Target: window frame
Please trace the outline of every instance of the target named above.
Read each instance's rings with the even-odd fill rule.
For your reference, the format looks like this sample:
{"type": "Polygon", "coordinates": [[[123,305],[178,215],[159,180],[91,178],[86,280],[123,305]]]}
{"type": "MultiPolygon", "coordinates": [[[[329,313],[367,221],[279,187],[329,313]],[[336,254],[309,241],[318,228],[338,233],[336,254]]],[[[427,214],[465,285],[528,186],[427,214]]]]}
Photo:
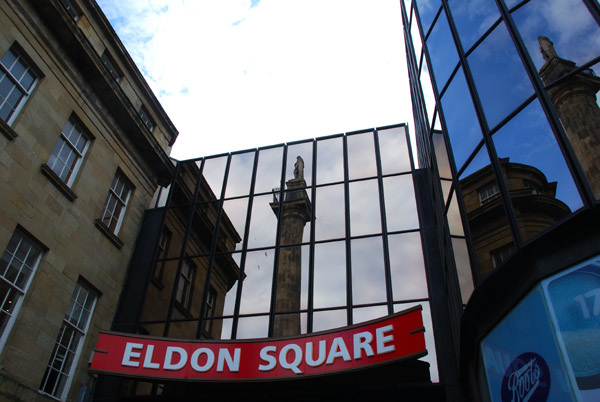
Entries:
{"type": "MultiPolygon", "coordinates": [[[[91,143],[94,138],[77,117],[73,114],[68,119],[60,133],[54,148],[47,163],[48,166],[64,184],[70,188],[72,188],[91,143]],[[62,174],[55,169],[56,161],[61,161],[60,157],[60,150],[57,156],[55,153],[61,139],[63,147],[61,147],[61,151],[66,146],[70,150],[69,157],[73,154],[77,156],[69,168],[69,173],[66,179],[61,178],[62,174]],[[70,123],[71,129],[69,135],[75,130],[79,128],[78,132],[85,141],[82,151],[78,150],[76,145],[72,143],[71,139],[65,135],[65,130],[70,123]]],[[[67,168],[65,163],[63,170],[67,168]]]]}
{"type": "Polygon", "coordinates": [[[119,168],[114,176],[109,188],[107,196],[102,208],[101,216],[99,219],[100,222],[112,235],[117,236],[120,231],[134,188],[131,182],[119,168]],[[125,199],[122,198],[122,191],[120,195],[118,195],[116,189],[120,183],[128,190],[125,199]],[[116,202],[110,214],[108,224],[105,222],[112,198],[116,199],[116,202]],[[113,228],[113,219],[115,216],[116,207],[120,205],[118,216],[114,221],[116,222],[113,228]]]}
{"type": "Polygon", "coordinates": [[[498,183],[495,180],[481,187],[477,191],[480,204],[482,206],[498,197],[500,192],[498,183]],[[492,190],[492,192],[489,191],[492,190]]]}
{"type": "Polygon", "coordinates": [[[212,339],[212,333],[214,321],[211,317],[215,316],[217,300],[217,292],[215,288],[211,285],[209,285],[206,299],[204,316],[203,317],[202,334],[207,338],[212,339]]]}
{"type": "MultiPolygon", "coordinates": [[[[6,314],[3,307],[6,299],[1,301],[0,308],[0,315],[8,315],[6,324],[3,329],[0,325],[0,352],[2,351],[11,332],[24,300],[28,293],[28,290],[35,275],[38,269],[42,258],[44,254],[48,249],[39,242],[19,226],[13,232],[0,258],[4,262],[6,254],[10,254],[10,259],[6,267],[6,272],[12,265],[12,261],[15,259],[24,240],[30,243],[30,247],[26,254],[28,254],[15,277],[16,279],[21,275],[23,267],[34,247],[39,254],[35,257],[35,261],[30,267],[31,272],[25,280],[25,284],[19,289],[15,282],[8,281],[4,273],[0,273],[0,281],[10,287],[9,291],[13,291],[16,287],[19,294],[18,298],[14,304],[13,310],[10,314],[6,314]],[[9,251],[10,246],[15,240],[17,244],[15,250],[9,251]],[[19,236],[17,240],[14,239],[19,236]]],[[[5,298],[10,294],[7,292],[5,298]]]]}
{"type": "Polygon", "coordinates": [[[122,79],[124,75],[118,66],[113,57],[112,57],[107,49],[105,49],[100,58],[103,65],[104,65],[111,76],[117,83],[122,79]]]}
{"type": "Polygon", "coordinates": [[[190,308],[193,294],[193,287],[197,270],[197,265],[187,257],[181,261],[182,266],[179,275],[177,287],[175,294],[175,300],[178,306],[180,306],[184,311],[188,312],[190,308]],[[184,268],[187,268],[188,273],[184,273],[184,268]],[[181,289],[182,283],[184,287],[181,289]]]}
{"type": "Polygon", "coordinates": [[[148,111],[148,109],[142,104],[139,109],[138,111],[138,115],[141,119],[144,124],[145,127],[152,133],[155,127],[156,127],[156,123],[155,122],[148,111]]]}
{"type": "Polygon", "coordinates": [[[172,233],[167,227],[163,227],[158,241],[156,255],[156,261],[153,268],[152,274],[152,278],[158,286],[159,285],[162,289],[162,281],[167,258],[172,237],[172,233]]]}
{"type": "Polygon", "coordinates": [[[80,277],[75,286],[52,351],[38,390],[39,393],[61,400],[66,400],[72,383],[77,366],[89,328],[96,304],[100,294],[96,289],[81,278],[80,277]],[[51,394],[43,389],[47,387],[51,372],[57,370],[54,362],[61,362],[53,387],[54,391],[51,394]],[[59,345],[64,348],[63,338],[69,329],[73,331],[64,355],[59,357],[59,345]],[[77,322],[73,322],[72,319],[77,311],[74,306],[79,305],[79,318],[77,322]],[[79,297],[83,291],[87,291],[83,305],[79,303],[79,297]],[[64,366],[71,356],[70,367],[63,373],[64,366]],[[87,316],[84,323],[81,318],[87,310],[87,316]],[[88,306],[88,301],[91,297],[91,302],[88,306]],[[73,347],[74,342],[78,344],[73,347]]]}
{"type": "MultiPolygon", "coordinates": [[[[6,124],[11,127],[19,115],[28,99],[30,98],[42,76],[40,71],[27,55],[25,51],[15,42],[6,50],[0,59],[0,82],[4,79],[8,79],[12,86],[9,92],[9,98],[15,89],[22,93],[20,99],[6,119],[0,118],[6,124]],[[11,71],[14,68],[17,61],[21,61],[25,69],[22,75],[18,80],[11,71]],[[25,88],[20,82],[28,71],[34,79],[29,86],[29,88],[25,88]],[[10,51],[15,59],[9,68],[2,61],[10,51]]],[[[0,97],[0,111],[6,103],[6,99],[0,97]]]]}

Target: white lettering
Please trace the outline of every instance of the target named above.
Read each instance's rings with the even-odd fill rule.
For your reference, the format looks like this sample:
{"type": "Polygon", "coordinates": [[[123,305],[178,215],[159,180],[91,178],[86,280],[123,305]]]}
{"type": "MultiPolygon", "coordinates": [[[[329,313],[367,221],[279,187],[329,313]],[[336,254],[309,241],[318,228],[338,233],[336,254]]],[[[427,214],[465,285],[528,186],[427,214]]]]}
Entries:
{"type": "Polygon", "coordinates": [[[266,346],[261,349],[260,354],[260,358],[268,364],[260,364],[259,366],[259,370],[262,371],[267,371],[271,370],[275,368],[277,362],[275,357],[268,354],[270,352],[276,352],[276,347],[274,346],[266,346]]]}
{"type": "Polygon", "coordinates": [[[223,372],[224,364],[226,362],[230,372],[238,372],[239,370],[241,350],[240,348],[234,348],[234,357],[231,356],[228,349],[219,349],[217,368],[217,372],[223,372]]]}
{"type": "Polygon", "coordinates": [[[317,360],[313,360],[313,342],[308,342],[306,345],[306,361],[309,366],[314,367],[320,366],[324,363],[326,356],[326,341],[322,339],[319,343],[319,351],[318,355],[317,360]]]}
{"type": "Polygon", "coordinates": [[[128,342],[126,345],[122,361],[122,366],[139,367],[139,362],[131,361],[132,358],[140,358],[142,353],[137,352],[133,352],[133,349],[137,349],[142,350],[144,345],[137,343],[132,343],[128,342]]]}
{"type": "Polygon", "coordinates": [[[182,368],[186,365],[188,356],[186,350],[180,347],[168,346],[166,352],[165,359],[163,368],[166,370],[178,370],[182,368]],[[179,354],[179,360],[177,363],[173,363],[173,354],[179,354]]]}
{"type": "Polygon", "coordinates": [[[528,363],[510,375],[507,386],[510,392],[512,390],[512,397],[511,402],[515,402],[528,401],[540,384],[541,370],[535,359],[531,359],[528,363]]]}
{"type": "Polygon", "coordinates": [[[214,354],[211,349],[205,348],[200,348],[195,350],[192,355],[190,361],[192,368],[196,371],[201,372],[205,372],[211,369],[214,363],[214,354]],[[199,358],[201,354],[206,354],[206,361],[204,365],[200,366],[199,363],[199,358]]]}
{"type": "Polygon", "coordinates": [[[147,347],[143,365],[144,368],[155,369],[159,369],[160,367],[159,363],[151,362],[152,358],[154,349],[154,345],[147,345],[147,347]]]}
{"type": "Polygon", "coordinates": [[[326,363],[327,364],[332,364],[337,357],[342,357],[344,361],[350,361],[351,359],[350,355],[344,341],[342,337],[336,337],[333,341],[330,350],[326,363]]]}
{"type": "Polygon", "coordinates": [[[370,344],[373,339],[372,333],[368,332],[355,333],[353,337],[354,355],[354,359],[361,359],[361,350],[364,350],[366,356],[373,356],[374,354],[373,350],[370,344]]]}
{"type": "Polygon", "coordinates": [[[292,370],[295,374],[301,374],[302,372],[298,367],[302,360],[302,349],[297,345],[292,343],[285,346],[281,349],[279,356],[279,364],[284,368],[292,370]],[[293,350],[295,354],[295,358],[291,363],[287,361],[287,353],[291,350],[293,350]]]}
{"type": "Polygon", "coordinates": [[[395,345],[390,345],[386,346],[385,343],[388,342],[393,342],[394,338],[392,334],[386,336],[385,333],[393,331],[393,325],[392,324],[376,329],[376,341],[377,355],[395,351],[395,345]]]}

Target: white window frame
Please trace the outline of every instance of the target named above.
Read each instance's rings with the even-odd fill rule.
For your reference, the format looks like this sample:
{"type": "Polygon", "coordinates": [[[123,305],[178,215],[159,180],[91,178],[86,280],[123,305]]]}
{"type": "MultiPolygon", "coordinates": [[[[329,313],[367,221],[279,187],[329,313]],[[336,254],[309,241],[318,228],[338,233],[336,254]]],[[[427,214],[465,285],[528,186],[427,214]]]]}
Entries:
{"type": "Polygon", "coordinates": [[[48,165],[56,174],[68,187],[72,187],[74,181],[79,171],[80,167],[89,147],[91,141],[91,137],[77,118],[71,116],[61,131],[61,133],[48,162],[48,165]],[[60,158],[62,151],[66,148],[69,152],[69,158],[75,154],[75,160],[70,163],[70,166],[66,166],[68,161],[64,161],[60,158]],[[82,149],[78,149],[77,144],[73,144],[72,137],[73,132],[76,132],[85,142],[82,149]],[[56,168],[59,161],[63,163],[63,167],[60,171],[56,168]],[[62,176],[66,169],[68,173],[64,179],[62,176]]]}
{"type": "Polygon", "coordinates": [[[215,288],[211,285],[209,285],[208,292],[206,300],[206,304],[203,325],[203,332],[206,337],[212,338],[212,332],[214,321],[212,318],[215,314],[216,310],[217,296],[217,292],[215,288]]]}
{"type": "Polygon", "coordinates": [[[499,193],[499,187],[497,181],[492,181],[494,182],[489,183],[478,190],[479,199],[480,201],[480,205],[484,205],[484,204],[493,200],[499,193]]]}
{"type": "Polygon", "coordinates": [[[119,169],[114,177],[104,204],[100,220],[107,229],[115,235],[119,233],[131,194],[134,188],[119,169]],[[112,225],[113,221],[116,221],[114,228],[112,225]],[[117,207],[119,207],[119,211],[116,214],[117,207]],[[105,222],[108,218],[108,224],[105,222]]]}
{"type": "Polygon", "coordinates": [[[0,300],[0,308],[2,311],[0,314],[4,314],[8,315],[7,322],[4,329],[0,329],[0,352],[2,351],[18,315],[24,299],[27,293],[45,250],[36,240],[32,238],[23,231],[17,228],[13,233],[1,257],[3,261],[8,260],[7,266],[2,270],[0,270],[0,281],[9,286],[11,291],[15,291],[20,294],[14,305],[12,312],[6,314],[4,308],[4,304],[7,300],[0,300]],[[32,251],[38,253],[33,262],[28,267],[30,273],[22,287],[17,286],[17,284],[6,277],[6,273],[9,267],[14,267],[15,259],[19,265],[17,279],[20,275],[32,251]],[[22,246],[27,246],[26,257],[22,261],[17,257],[22,246]],[[9,250],[9,247],[16,241],[17,244],[14,250],[9,250]]]}
{"type": "Polygon", "coordinates": [[[75,286],[70,302],[64,317],[63,322],[55,343],[52,354],[46,367],[46,371],[42,379],[38,392],[56,399],[63,401],[67,398],[81,353],[98,297],[98,293],[89,285],[80,279],[75,286]],[[48,383],[49,375],[50,370],[57,371],[56,366],[56,362],[61,363],[53,388],[53,392],[47,392],[43,390],[48,383]],[[78,337],[71,336],[64,355],[60,358],[58,353],[59,349],[58,345],[64,345],[63,340],[67,329],[73,330],[72,335],[78,334],[78,337]],[[69,353],[73,356],[69,367],[64,371],[65,362],[69,362],[69,353]],[[79,304],[79,296],[85,291],[84,302],[79,304]],[[83,321],[82,317],[84,312],[87,312],[87,316],[83,321]],[[75,309],[75,305],[79,307],[79,311],[75,309]],[[88,301],[91,297],[91,302],[88,306],[88,301]],[[77,344],[73,348],[75,341],[77,344]]]}
{"type": "MultiPolygon", "coordinates": [[[[37,84],[41,75],[37,69],[29,60],[18,46],[13,45],[6,51],[0,60],[0,80],[9,79],[13,86],[9,93],[9,97],[16,88],[22,94],[18,102],[11,113],[6,120],[2,119],[7,125],[11,126],[19,114],[30,95],[31,95],[37,84]],[[13,68],[18,61],[26,68],[21,76],[22,77],[15,77],[12,71],[13,68]],[[28,71],[34,79],[28,88],[24,87],[20,82],[28,71]],[[16,58],[10,66],[5,65],[2,60],[10,53],[16,58]]],[[[6,101],[4,98],[0,97],[0,109],[5,105],[6,101]]]]}
{"type": "Polygon", "coordinates": [[[191,303],[192,294],[195,275],[197,267],[193,262],[186,259],[182,260],[182,265],[178,284],[176,294],[176,300],[185,310],[189,310],[191,303]]]}

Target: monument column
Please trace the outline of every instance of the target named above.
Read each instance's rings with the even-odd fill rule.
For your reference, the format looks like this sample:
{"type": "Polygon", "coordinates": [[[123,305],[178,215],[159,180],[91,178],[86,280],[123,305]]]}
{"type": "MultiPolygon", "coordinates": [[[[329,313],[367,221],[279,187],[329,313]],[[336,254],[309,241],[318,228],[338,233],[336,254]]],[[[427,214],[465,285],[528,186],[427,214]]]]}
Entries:
{"type": "MultiPolygon", "coordinates": [[[[283,205],[281,227],[279,263],[275,309],[276,313],[300,310],[301,284],[301,246],[285,247],[289,245],[301,244],[305,225],[311,218],[311,204],[306,191],[306,183],[304,179],[304,162],[299,155],[295,164],[294,178],[286,182],[286,188],[283,205]]],[[[278,337],[296,335],[300,335],[300,313],[276,315],[274,325],[274,336],[278,337]]],[[[270,205],[274,213],[278,217],[279,204],[278,193],[274,193],[274,200],[270,205]]]]}
{"type": "MultiPolygon", "coordinates": [[[[577,157],[596,197],[600,197],[600,109],[596,101],[596,94],[600,89],[600,78],[595,75],[591,69],[580,71],[548,89],[549,96],[554,105],[577,157]]],[[[539,71],[540,75],[544,83],[548,85],[578,68],[574,62],[558,57],[551,41],[541,35],[538,39],[540,46],[540,50],[546,62],[539,71]]]]}

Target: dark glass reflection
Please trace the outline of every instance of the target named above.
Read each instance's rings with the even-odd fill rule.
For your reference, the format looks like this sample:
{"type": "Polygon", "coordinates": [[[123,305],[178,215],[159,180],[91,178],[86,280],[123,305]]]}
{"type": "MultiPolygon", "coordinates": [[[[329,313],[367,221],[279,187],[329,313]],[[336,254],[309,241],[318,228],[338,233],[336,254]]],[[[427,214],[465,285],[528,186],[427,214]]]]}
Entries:
{"type": "Polygon", "coordinates": [[[418,10],[421,22],[424,35],[428,32],[431,25],[435,17],[441,6],[440,0],[415,0],[416,6],[418,10]]]}
{"type": "Polygon", "coordinates": [[[500,23],[492,32],[469,56],[468,60],[475,83],[490,129],[494,127],[511,112],[533,94],[533,88],[504,23],[500,23]]]}
{"type": "Polygon", "coordinates": [[[458,62],[458,55],[446,17],[443,12],[438,19],[430,35],[427,40],[427,44],[435,78],[438,90],[441,90],[445,85],[458,62]]]}
{"type": "Polygon", "coordinates": [[[538,36],[545,36],[551,39],[557,52],[560,57],[574,62],[580,66],[600,55],[600,29],[588,9],[581,0],[533,0],[511,13],[514,21],[537,69],[541,68],[545,62],[540,51],[540,46],[538,40],[538,36]]]}
{"type": "Polygon", "coordinates": [[[514,242],[511,230],[499,192],[499,186],[491,166],[487,151],[484,146],[478,153],[460,178],[461,191],[470,231],[471,240],[479,274],[482,278],[494,269],[491,252],[514,242]]]}
{"type": "Polygon", "coordinates": [[[450,0],[449,4],[453,19],[457,28],[464,51],[467,52],[474,43],[491,27],[494,22],[500,18],[499,12],[494,0],[482,0],[465,2],[461,0],[450,0]]]}
{"type": "Polygon", "coordinates": [[[482,143],[482,136],[481,132],[462,69],[459,69],[443,96],[441,101],[444,112],[445,119],[452,152],[457,170],[460,170],[467,159],[473,152],[478,144],[482,143]]]}

